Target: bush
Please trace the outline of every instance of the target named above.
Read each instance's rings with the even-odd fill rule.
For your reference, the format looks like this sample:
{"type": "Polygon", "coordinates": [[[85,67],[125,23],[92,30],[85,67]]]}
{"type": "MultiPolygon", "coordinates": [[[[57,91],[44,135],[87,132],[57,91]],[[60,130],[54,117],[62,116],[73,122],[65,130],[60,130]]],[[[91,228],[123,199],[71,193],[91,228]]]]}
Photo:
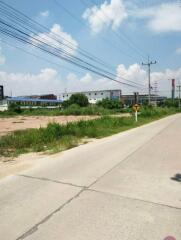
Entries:
{"type": "MultiPolygon", "coordinates": [[[[53,149],[56,147],[57,151],[66,149],[77,145],[78,141],[79,140],[86,137],[91,138],[98,138],[106,136],[135,127],[136,127],[149,122],[170,114],[176,113],[176,110],[171,108],[164,108],[146,107],[141,109],[139,120],[136,124],[134,117],[108,117],[106,116],[92,120],[86,121],[81,121],[72,123],[68,123],[65,125],[60,125],[57,123],[49,123],[46,128],[33,129],[29,129],[15,132],[0,138],[0,155],[12,155],[26,152],[31,151],[43,151],[49,149],[53,149]]],[[[83,108],[74,104],[71,108],[79,109],[81,112],[83,108]]]]}
{"type": "Polygon", "coordinates": [[[63,109],[64,109],[70,106],[71,104],[69,100],[66,100],[62,102],[62,105],[63,109]]]}
{"type": "Polygon", "coordinates": [[[168,99],[162,102],[158,103],[158,106],[165,107],[170,107],[168,108],[173,107],[178,108],[179,106],[179,101],[180,100],[176,99],[173,101],[172,99],[168,99]]]}
{"type": "Polygon", "coordinates": [[[14,112],[19,114],[20,113],[23,111],[21,110],[20,106],[15,103],[11,103],[8,107],[8,109],[10,112],[14,112]]]}
{"type": "Polygon", "coordinates": [[[86,107],[80,107],[80,106],[76,104],[73,104],[68,107],[69,108],[64,109],[61,113],[63,115],[107,115],[113,113],[111,110],[105,109],[103,107],[99,107],[95,105],[90,105],[86,107]]]}
{"type": "Polygon", "coordinates": [[[158,117],[158,118],[163,116],[166,115],[174,113],[176,113],[176,109],[175,108],[171,108],[163,107],[165,108],[157,107],[147,106],[149,107],[142,107],[140,113],[142,114],[139,116],[144,117],[150,117],[148,118],[154,117],[158,117]]]}
{"type": "Polygon", "coordinates": [[[105,99],[104,99],[98,102],[97,105],[108,109],[120,109],[121,108],[121,104],[120,101],[115,99],[116,100],[112,100],[107,98],[105,99]]]}
{"type": "Polygon", "coordinates": [[[81,107],[77,104],[73,104],[71,105],[65,109],[62,113],[66,115],[81,115],[81,107]]]}
{"type": "Polygon", "coordinates": [[[75,93],[77,94],[72,94],[69,100],[69,103],[72,104],[77,104],[81,107],[85,107],[89,105],[89,103],[88,99],[85,95],[80,93],[75,93]]]}

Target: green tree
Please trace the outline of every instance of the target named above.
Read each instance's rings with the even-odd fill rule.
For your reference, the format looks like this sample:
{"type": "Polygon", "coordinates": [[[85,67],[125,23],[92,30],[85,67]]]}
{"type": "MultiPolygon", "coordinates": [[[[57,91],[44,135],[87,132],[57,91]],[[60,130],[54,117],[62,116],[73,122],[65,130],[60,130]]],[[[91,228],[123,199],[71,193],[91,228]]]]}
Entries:
{"type": "Polygon", "coordinates": [[[85,95],[80,93],[75,93],[77,94],[72,94],[69,100],[70,105],[72,104],[76,104],[80,106],[81,107],[85,107],[89,105],[89,103],[88,99],[85,95]]]}
{"type": "Polygon", "coordinates": [[[112,100],[107,98],[105,99],[104,99],[98,102],[97,105],[108,109],[120,109],[121,108],[121,104],[119,100],[115,99],[116,100],[112,100]]]}
{"type": "Polygon", "coordinates": [[[22,112],[21,108],[18,104],[14,103],[10,103],[12,104],[9,104],[8,109],[10,112],[21,113],[22,112]]]}
{"type": "Polygon", "coordinates": [[[62,106],[64,109],[69,107],[71,105],[70,100],[66,100],[62,102],[62,106]]]}

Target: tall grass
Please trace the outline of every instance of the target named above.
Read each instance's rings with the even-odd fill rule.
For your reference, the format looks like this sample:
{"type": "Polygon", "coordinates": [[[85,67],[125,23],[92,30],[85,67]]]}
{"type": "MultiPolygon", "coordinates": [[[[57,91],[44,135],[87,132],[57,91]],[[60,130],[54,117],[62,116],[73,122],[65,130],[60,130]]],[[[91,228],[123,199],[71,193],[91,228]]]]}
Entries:
{"type": "Polygon", "coordinates": [[[46,128],[32,129],[17,131],[11,134],[4,136],[0,138],[0,154],[6,156],[12,156],[32,151],[43,151],[52,150],[60,151],[77,145],[81,139],[86,138],[99,138],[111,135],[131,128],[136,127],[167,115],[175,113],[175,109],[157,108],[149,109],[151,108],[147,108],[142,110],[139,116],[139,120],[136,124],[134,117],[126,117],[126,118],[102,116],[101,118],[87,121],[81,121],[72,123],[68,123],[65,125],[61,125],[57,123],[49,123],[46,128]]]}
{"type": "Polygon", "coordinates": [[[73,104],[68,107],[64,109],[45,109],[41,108],[35,109],[22,109],[20,113],[16,113],[18,112],[7,110],[9,111],[0,112],[0,117],[5,117],[22,116],[20,115],[27,116],[52,116],[71,115],[106,115],[114,113],[115,113],[118,111],[106,109],[102,107],[100,107],[96,105],[90,105],[86,107],[80,107],[80,106],[76,104],[73,104]]]}

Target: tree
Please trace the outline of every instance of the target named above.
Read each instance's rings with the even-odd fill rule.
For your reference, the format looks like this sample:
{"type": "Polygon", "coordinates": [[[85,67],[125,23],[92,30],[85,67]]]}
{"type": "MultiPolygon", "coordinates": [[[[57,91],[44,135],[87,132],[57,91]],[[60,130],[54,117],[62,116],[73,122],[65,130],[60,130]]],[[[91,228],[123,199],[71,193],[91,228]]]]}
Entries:
{"type": "Polygon", "coordinates": [[[89,105],[89,103],[88,99],[85,95],[80,93],[75,93],[77,94],[72,94],[69,100],[70,105],[73,104],[77,104],[81,107],[85,107],[89,105]]]}
{"type": "Polygon", "coordinates": [[[10,103],[8,107],[8,109],[10,112],[21,113],[22,112],[21,108],[18,104],[14,103],[10,103]]]}
{"type": "Polygon", "coordinates": [[[121,108],[121,104],[119,100],[117,99],[114,100],[106,98],[107,99],[104,99],[98,102],[97,105],[108,109],[119,109],[121,108]]]}

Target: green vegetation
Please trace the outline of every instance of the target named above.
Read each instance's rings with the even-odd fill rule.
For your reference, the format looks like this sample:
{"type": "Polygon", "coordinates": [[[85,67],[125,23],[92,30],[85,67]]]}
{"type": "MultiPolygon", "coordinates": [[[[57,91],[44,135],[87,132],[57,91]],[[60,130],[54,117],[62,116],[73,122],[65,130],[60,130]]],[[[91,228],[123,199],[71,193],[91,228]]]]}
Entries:
{"type": "Polygon", "coordinates": [[[177,97],[174,101],[171,99],[167,99],[163,102],[160,102],[158,105],[161,107],[170,107],[168,108],[173,107],[178,108],[179,106],[179,100],[177,97]]]}
{"type": "Polygon", "coordinates": [[[117,111],[109,109],[106,109],[93,104],[89,104],[89,105],[85,107],[81,107],[77,104],[72,104],[67,107],[63,109],[45,109],[41,108],[35,109],[29,108],[31,109],[20,109],[20,111],[15,110],[18,108],[13,108],[7,111],[1,112],[0,113],[0,117],[7,117],[20,116],[18,115],[25,116],[51,116],[70,115],[104,115],[116,113],[117,111]]]}
{"type": "Polygon", "coordinates": [[[119,110],[122,106],[122,105],[119,100],[115,99],[116,100],[111,100],[107,98],[105,99],[104,99],[98,102],[97,105],[98,106],[105,107],[103,108],[110,109],[117,109],[119,110]]]}
{"type": "Polygon", "coordinates": [[[75,104],[80,107],[87,107],[89,104],[88,98],[83,94],[79,93],[75,93],[77,94],[72,94],[69,100],[64,101],[62,104],[62,106],[64,109],[69,107],[70,106],[75,104]]]}
{"type": "Polygon", "coordinates": [[[76,94],[72,94],[69,100],[71,106],[71,104],[76,104],[80,106],[81,107],[85,107],[89,105],[89,102],[87,97],[83,94],[78,93],[76,94]]]}
{"type": "Polygon", "coordinates": [[[103,115],[114,114],[118,113],[131,112],[131,108],[125,109],[123,109],[119,101],[118,100],[114,100],[104,99],[96,104],[89,104],[86,96],[82,94],[73,94],[70,99],[71,100],[64,101],[62,104],[62,108],[52,109],[40,108],[34,109],[30,107],[30,108],[26,109],[22,109],[19,105],[13,104],[10,105],[8,111],[0,112],[0,117],[7,117],[20,116],[18,115],[25,116],[49,116],[70,115],[103,115]]]}
{"type": "Polygon", "coordinates": [[[0,154],[6,156],[15,156],[21,153],[25,153],[33,151],[50,151],[48,152],[61,151],[70,148],[79,144],[83,139],[88,138],[99,138],[111,135],[132,128],[136,127],[160,118],[177,112],[174,108],[156,108],[148,107],[142,109],[139,116],[139,120],[136,124],[134,117],[112,117],[104,116],[98,119],[86,121],[80,121],[76,123],[69,123],[66,125],[60,125],[56,123],[49,123],[46,128],[32,129],[20,131],[15,132],[6,136],[0,137],[0,154]]]}

